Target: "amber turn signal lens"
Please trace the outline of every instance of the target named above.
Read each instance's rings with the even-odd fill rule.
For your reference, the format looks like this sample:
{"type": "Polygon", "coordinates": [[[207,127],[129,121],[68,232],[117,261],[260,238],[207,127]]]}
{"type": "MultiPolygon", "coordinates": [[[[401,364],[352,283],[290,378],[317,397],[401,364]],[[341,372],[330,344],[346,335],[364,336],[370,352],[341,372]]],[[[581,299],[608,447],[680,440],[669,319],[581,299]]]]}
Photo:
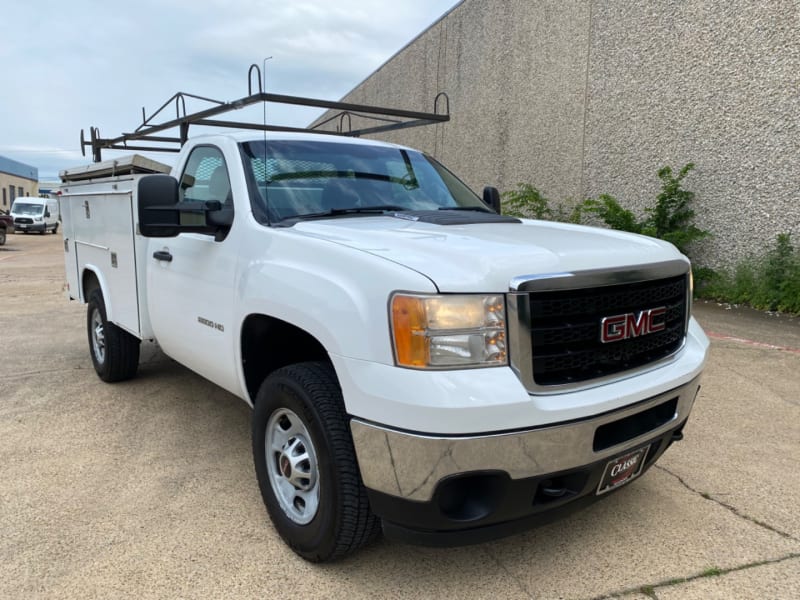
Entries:
{"type": "Polygon", "coordinates": [[[418,297],[399,295],[395,295],[392,300],[392,319],[397,363],[402,366],[417,367],[425,367],[429,361],[429,345],[426,339],[426,317],[424,300],[418,297]]]}

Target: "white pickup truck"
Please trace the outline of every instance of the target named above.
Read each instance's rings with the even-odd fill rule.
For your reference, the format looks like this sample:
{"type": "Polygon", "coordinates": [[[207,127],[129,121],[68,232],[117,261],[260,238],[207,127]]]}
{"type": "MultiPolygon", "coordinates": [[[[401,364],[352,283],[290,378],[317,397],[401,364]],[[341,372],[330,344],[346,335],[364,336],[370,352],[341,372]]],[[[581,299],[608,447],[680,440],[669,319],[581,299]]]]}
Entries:
{"type": "Polygon", "coordinates": [[[141,341],[155,340],[165,354],[252,405],[252,445],[258,485],[275,528],[296,553],[314,562],[332,559],[359,548],[382,530],[390,538],[435,545],[472,543],[507,535],[602,498],[645,472],[682,433],[696,396],[709,342],[691,315],[692,286],[689,261],[667,242],[602,229],[513,218],[497,214],[497,191],[487,187],[484,201],[434,159],[410,148],[373,141],[315,134],[250,132],[202,136],[186,140],[172,169],[137,155],[62,172],[63,245],[70,298],[87,303],[88,342],[96,373],[108,383],[135,376],[141,341]]]}

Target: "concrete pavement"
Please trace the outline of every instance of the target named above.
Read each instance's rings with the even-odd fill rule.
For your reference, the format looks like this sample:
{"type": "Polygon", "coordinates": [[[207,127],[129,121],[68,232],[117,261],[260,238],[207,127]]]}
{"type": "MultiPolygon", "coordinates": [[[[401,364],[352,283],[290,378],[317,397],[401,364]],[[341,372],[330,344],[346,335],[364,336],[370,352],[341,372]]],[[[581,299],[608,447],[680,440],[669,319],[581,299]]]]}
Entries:
{"type": "Polygon", "coordinates": [[[150,348],[144,350],[139,378],[122,384],[106,385],[94,375],[86,344],[85,307],[65,301],[61,236],[14,235],[0,253],[0,598],[341,598],[606,598],[797,598],[800,590],[800,322],[698,303],[695,315],[713,334],[710,364],[683,442],[672,447],[648,474],[610,498],[563,521],[490,544],[454,549],[419,548],[381,541],[343,561],[319,567],[303,562],[281,543],[266,515],[253,474],[249,436],[249,410],[242,402],[150,348]]]}

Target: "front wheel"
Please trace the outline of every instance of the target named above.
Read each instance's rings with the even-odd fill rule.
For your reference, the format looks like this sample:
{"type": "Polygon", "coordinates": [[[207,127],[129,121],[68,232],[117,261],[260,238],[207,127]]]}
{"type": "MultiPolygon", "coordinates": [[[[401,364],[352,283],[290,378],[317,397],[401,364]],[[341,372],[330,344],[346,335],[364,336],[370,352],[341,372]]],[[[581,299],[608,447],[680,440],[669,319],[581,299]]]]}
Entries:
{"type": "Polygon", "coordinates": [[[321,562],[338,558],[356,550],[377,536],[380,530],[380,522],[371,512],[359,471],[341,391],[331,365],[318,362],[306,362],[282,368],[273,373],[264,381],[257,395],[252,424],[252,435],[255,469],[262,496],[273,524],[285,542],[300,556],[312,562],[321,562]]]}
{"type": "Polygon", "coordinates": [[[53,228],[52,232],[53,234],[57,234],[58,228],[59,227],[58,223],[56,223],[53,228]]]}
{"type": "Polygon", "coordinates": [[[0,246],[4,245],[6,242],[6,237],[7,231],[6,233],[6,228],[0,228],[0,246]]]}
{"type": "Polygon", "coordinates": [[[138,370],[140,340],[107,320],[103,296],[101,290],[94,290],[89,297],[87,313],[87,330],[91,356],[94,367],[98,375],[102,380],[110,383],[132,378],[138,370]]]}

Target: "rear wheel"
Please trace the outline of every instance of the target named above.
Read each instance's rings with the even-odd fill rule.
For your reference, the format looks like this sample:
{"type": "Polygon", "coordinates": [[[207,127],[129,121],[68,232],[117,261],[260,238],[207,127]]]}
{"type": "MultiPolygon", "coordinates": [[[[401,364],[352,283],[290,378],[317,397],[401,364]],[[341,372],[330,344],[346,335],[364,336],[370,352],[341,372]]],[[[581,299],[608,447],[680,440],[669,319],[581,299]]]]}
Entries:
{"type": "Polygon", "coordinates": [[[321,562],[338,558],[356,550],[377,536],[380,531],[380,522],[371,512],[359,471],[340,388],[331,365],[319,362],[306,362],[278,369],[265,380],[258,393],[252,421],[252,434],[255,469],[262,496],[273,524],[283,539],[297,554],[312,562],[321,562]]]}
{"type": "Polygon", "coordinates": [[[138,370],[140,340],[113,324],[107,321],[105,305],[102,293],[99,289],[90,293],[87,314],[87,333],[93,365],[98,375],[102,380],[110,383],[132,378],[138,370]]]}

